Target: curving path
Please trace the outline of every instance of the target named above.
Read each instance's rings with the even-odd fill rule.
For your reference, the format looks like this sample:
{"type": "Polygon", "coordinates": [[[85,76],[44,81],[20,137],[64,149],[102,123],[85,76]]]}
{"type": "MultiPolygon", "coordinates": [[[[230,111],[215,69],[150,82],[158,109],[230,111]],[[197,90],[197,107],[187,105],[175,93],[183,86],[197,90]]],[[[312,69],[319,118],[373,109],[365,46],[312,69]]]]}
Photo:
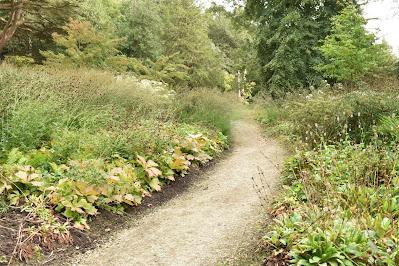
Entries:
{"type": "Polygon", "coordinates": [[[181,195],[154,209],[149,213],[138,219],[128,228],[117,233],[108,244],[87,253],[76,259],[76,265],[116,266],[129,265],[214,265],[220,260],[231,256],[241,244],[243,240],[251,235],[253,228],[260,216],[260,200],[253,188],[252,177],[259,178],[258,167],[262,170],[270,188],[265,192],[272,194],[277,183],[279,174],[272,162],[277,163],[281,162],[284,157],[284,151],[276,142],[263,139],[260,128],[251,119],[245,120],[234,121],[232,132],[233,144],[232,151],[209,171],[181,195]]]}

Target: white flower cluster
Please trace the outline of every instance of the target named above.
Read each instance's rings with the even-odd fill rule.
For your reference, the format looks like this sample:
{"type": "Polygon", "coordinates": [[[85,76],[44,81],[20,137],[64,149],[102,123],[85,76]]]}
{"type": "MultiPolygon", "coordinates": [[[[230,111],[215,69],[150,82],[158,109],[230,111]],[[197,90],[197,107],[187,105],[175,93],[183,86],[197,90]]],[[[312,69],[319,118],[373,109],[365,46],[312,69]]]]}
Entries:
{"type": "Polygon", "coordinates": [[[118,81],[121,81],[131,83],[136,87],[147,92],[148,92],[162,96],[166,98],[173,98],[176,93],[174,90],[170,89],[167,83],[152,80],[144,79],[139,79],[136,77],[131,75],[127,76],[126,76],[119,75],[114,78],[118,81]]]}

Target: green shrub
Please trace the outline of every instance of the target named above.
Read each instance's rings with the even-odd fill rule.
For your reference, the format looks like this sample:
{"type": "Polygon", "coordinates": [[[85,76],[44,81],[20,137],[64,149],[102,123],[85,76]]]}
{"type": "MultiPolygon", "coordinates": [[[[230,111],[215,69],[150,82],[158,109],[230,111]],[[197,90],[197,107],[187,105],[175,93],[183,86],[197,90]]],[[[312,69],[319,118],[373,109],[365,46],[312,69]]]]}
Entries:
{"type": "Polygon", "coordinates": [[[321,143],[332,144],[344,140],[348,138],[356,143],[369,142],[373,139],[374,133],[374,129],[382,117],[391,115],[399,112],[399,104],[394,93],[386,92],[359,91],[357,92],[335,94],[324,93],[302,97],[288,101],[279,108],[270,109],[269,105],[263,108],[268,111],[261,116],[260,120],[267,124],[271,125],[275,124],[275,128],[289,124],[288,131],[283,133],[290,136],[295,140],[300,140],[313,148],[321,143]],[[274,121],[272,124],[268,121],[274,121]]]}
{"type": "Polygon", "coordinates": [[[331,34],[327,36],[320,50],[324,58],[323,62],[315,68],[326,77],[334,79],[340,82],[354,82],[362,80],[366,74],[371,74],[392,72],[393,67],[395,60],[390,47],[386,42],[381,44],[377,43],[377,37],[366,30],[367,21],[355,6],[353,5],[343,9],[341,13],[332,19],[332,27],[331,34]]]}
{"type": "Polygon", "coordinates": [[[223,97],[221,92],[215,90],[197,89],[181,96],[178,109],[179,118],[183,121],[189,123],[200,123],[204,125],[212,126],[220,130],[223,134],[228,135],[231,128],[231,121],[235,114],[233,106],[234,100],[233,96],[229,95],[223,97]],[[228,97],[228,101],[224,97],[228,97]]]}
{"type": "Polygon", "coordinates": [[[287,250],[290,255],[291,263],[302,265],[318,265],[325,263],[332,265],[396,265],[399,260],[398,238],[399,226],[399,197],[397,185],[399,181],[399,169],[396,165],[399,152],[398,148],[371,145],[363,146],[353,146],[348,142],[335,146],[327,146],[320,150],[299,153],[286,166],[284,177],[290,186],[286,188],[285,197],[274,207],[278,210],[276,220],[266,237],[266,244],[287,250]],[[294,201],[283,200],[287,195],[293,195],[294,201]]]}
{"type": "Polygon", "coordinates": [[[308,265],[399,265],[399,259],[399,173],[398,120],[396,116],[399,109],[396,93],[392,92],[358,91],[357,92],[323,93],[287,100],[279,109],[263,112],[271,118],[264,120],[273,132],[286,135],[296,148],[295,153],[286,163],[283,174],[285,184],[284,191],[275,204],[272,213],[276,217],[265,236],[265,245],[270,254],[269,258],[272,263],[282,256],[287,264],[308,265]]]}
{"type": "Polygon", "coordinates": [[[4,61],[7,63],[14,65],[18,67],[26,66],[31,65],[32,65],[36,62],[35,61],[33,58],[25,56],[7,56],[4,61]]]}
{"type": "Polygon", "coordinates": [[[124,156],[136,156],[133,154],[159,154],[176,139],[181,137],[179,129],[184,129],[188,123],[212,134],[217,131],[228,132],[232,115],[232,97],[213,90],[201,90],[175,94],[166,88],[159,88],[149,81],[147,85],[135,78],[122,76],[115,78],[111,73],[85,69],[77,70],[64,70],[41,67],[30,69],[22,67],[17,69],[8,65],[2,65],[0,73],[0,91],[2,95],[0,102],[1,140],[0,151],[3,159],[12,149],[17,148],[24,152],[44,147],[55,150],[59,160],[63,161],[72,158],[110,158],[115,152],[124,156]]]}
{"type": "Polygon", "coordinates": [[[4,119],[0,129],[2,134],[1,143],[1,150],[10,150],[11,148],[18,147],[23,150],[27,151],[27,150],[40,148],[44,143],[49,141],[53,130],[56,125],[59,116],[58,112],[57,103],[53,102],[47,102],[23,101],[15,105],[14,109],[4,119]]]}
{"type": "Polygon", "coordinates": [[[377,129],[377,133],[382,136],[386,138],[389,141],[399,142],[399,119],[394,115],[391,116],[385,116],[380,119],[377,129]]]}

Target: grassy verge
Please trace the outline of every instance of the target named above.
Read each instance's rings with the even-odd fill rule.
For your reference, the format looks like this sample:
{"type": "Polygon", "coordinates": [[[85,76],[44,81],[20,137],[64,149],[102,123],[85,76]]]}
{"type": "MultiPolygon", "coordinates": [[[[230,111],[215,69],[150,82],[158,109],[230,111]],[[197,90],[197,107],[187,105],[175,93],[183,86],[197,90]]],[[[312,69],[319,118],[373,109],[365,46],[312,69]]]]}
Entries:
{"type": "Polygon", "coordinates": [[[23,212],[26,216],[23,226],[16,236],[17,244],[13,254],[3,254],[7,248],[0,245],[0,257],[2,261],[9,261],[9,256],[27,259],[44,249],[49,250],[56,243],[71,243],[69,228],[74,227],[82,230],[89,229],[89,217],[99,213],[101,209],[122,214],[125,207],[138,205],[153,192],[160,191],[163,184],[171,182],[179,175],[185,175],[191,167],[203,165],[227,147],[232,107],[232,99],[216,91],[204,90],[176,94],[159,84],[150,86],[128,77],[115,77],[108,73],[90,70],[60,70],[44,68],[26,69],[2,65],[0,69],[0,139],[0,219],[11,211],[23,212]]]}
{"type": "Polygon", "coordinates": [[[293,147],[294,155],[286,162],[283,174],[284,182],[284,191],[276,201],[271,212],[274,221],[267,229],[263,239],[267,265],[399,265],[399,120],[397,116],[399,109],[397,94],[393,92],[359,91],[355,92],[322,92],[304,97],[297,97],[281,103],[264,103],[260,109],[259,119],[268,129],[269,133],[283,138],[289,147],[293,147]]]}

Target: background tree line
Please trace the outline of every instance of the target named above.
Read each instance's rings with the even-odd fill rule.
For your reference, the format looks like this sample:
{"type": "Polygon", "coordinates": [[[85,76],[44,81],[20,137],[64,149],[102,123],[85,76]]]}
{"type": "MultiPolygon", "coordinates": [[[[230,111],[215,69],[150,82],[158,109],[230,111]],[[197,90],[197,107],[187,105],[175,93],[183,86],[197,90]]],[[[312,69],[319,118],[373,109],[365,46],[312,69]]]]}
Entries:
{"type": "Polygon", "coordinates": [[[379,42],[375,36],[365,30],[366,21],[362,14],[362,3],[357,0],[263,0],[229,1],[234,8],[228,10],[215,4],[205,11],[197,6],[193,0],[4,0],[0,3],[0,28],[0,53],[9,57],[15,55],[23,57],[12,58],[22,64],[31,62],[78,67],[91,67],[110,70],[118,73],[131,72],[142,77],[162,81],[174,86],[189,87],[219,87],[225,89],[240,89],[249,94],[265,91],[275,97],[280,97],[292,92],[323,86],[327,83],[341,82],[355,84],[373,75],[389,74],[394,71],[396,60],[387,44],[379,42]]]}
{"type": "Polygon", "coordinates": [[[117,72],[132,72],[143,77],[159,80],[173,85],[195,87],[205,86],[210,87],[219,87],[228,89],[236,85],[237,75],[250,68],[255,69],[256,61],[253,45],[255,29],[252,25],[245,23],[243,7],[237,7],[234,11],[228,12],[221,6],[214,5],[206,11],[197,6],[193,0],[64,0],[8,0],[0,2],[0,26],[2,30],[0,36],[0,54],[20,63],[59,64],[64,66],[101,68],[117,72]]]}
{"type": "Polygon", "coordinates": [[[247,14],[257,23],[258,27],[256,42],[259,62],[261,69],[260,77],[264,88],[275,97],[279,97],[291,92],[322,86],[327,82],[332,83],[340,82],[344,83],[355,84],[369,76],[378,74],[391,75],[394,69],[394,65],[397,60],[393,55],[390,47],[386,43],[378,41],[375,35],[368,32],[365,28],[367,22],[362,13],[362,7],[368,2],[353,0],[248,0],[246,7],[247,14]]]}

